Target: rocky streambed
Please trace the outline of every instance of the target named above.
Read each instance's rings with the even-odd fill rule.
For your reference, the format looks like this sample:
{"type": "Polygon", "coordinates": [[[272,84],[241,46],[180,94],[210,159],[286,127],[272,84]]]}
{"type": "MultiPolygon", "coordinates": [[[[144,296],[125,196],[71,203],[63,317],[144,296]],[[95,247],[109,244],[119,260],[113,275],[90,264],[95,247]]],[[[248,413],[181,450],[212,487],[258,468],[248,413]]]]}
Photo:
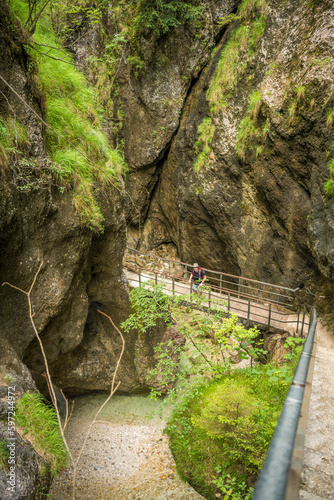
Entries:
{"type": "MultiPolygon", "coordinates": [[[[114,396],[99,416],[99,420],[93,428],[78,466],[76,486],[76,498],[91,500],[96,499],[131,500],[202,499],[200,495],[178,477],[173,457],[168,446],[167,437],[163,435],[164,421],[157,414],[149,419],[151,414],[158,410],[161,403],[152,401],[143,396],[114,396]]],[[[106,396],[101,394],[95,394],[76,398],[74,411],[66,432],[74,458],[77,457],[90,423],[106,396]]],[[[72,498],[72,472],[69,467],[57,477],[52,486],[50,493],[52,500],[63,500],[72,498]]]]}

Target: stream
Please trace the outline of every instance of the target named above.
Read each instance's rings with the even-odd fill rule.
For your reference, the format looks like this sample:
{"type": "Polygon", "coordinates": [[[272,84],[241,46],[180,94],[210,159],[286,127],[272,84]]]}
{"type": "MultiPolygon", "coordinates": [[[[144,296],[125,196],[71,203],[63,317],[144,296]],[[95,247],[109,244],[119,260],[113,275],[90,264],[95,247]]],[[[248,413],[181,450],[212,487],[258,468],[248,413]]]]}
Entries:
{"type": "MultiPolygon", "coordinates": [[[[169,449],[167,437],[162,434],[166,422],[157,415],[161,402],[155,402],[144,396],[114,396],[100,413],[98,422],[94,425],[78,466],[76,485],[76,499],[98,500],[122,500],[129,499],[133,500],[194,499],[204,498],[178,477],[173,457],[169,449]]],[[[90,423],[107,396],[103,394],[91,394],[76,398],[73,414],[66,430],[66,435],[75,461],[86,434],[90,423]]],[[[72,471],[69,466],[56,477],[49,494],[53,500],[63,500],[72,498],[72,471]]]]}

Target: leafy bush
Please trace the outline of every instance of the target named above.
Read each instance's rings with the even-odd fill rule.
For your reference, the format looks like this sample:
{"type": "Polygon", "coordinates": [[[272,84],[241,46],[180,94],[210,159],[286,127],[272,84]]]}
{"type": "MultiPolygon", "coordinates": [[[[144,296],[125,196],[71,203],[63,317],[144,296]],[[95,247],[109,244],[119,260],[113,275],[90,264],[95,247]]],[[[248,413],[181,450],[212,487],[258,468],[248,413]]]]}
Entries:
{"type": "Polygon", "coordinates": [[[209,499],[214,499],[219,491],[230,495],[225,498],[240,499],[250,498],[250,487],[254,484],[263,462],[280,414],[289,385],[276,382],[271,376],[269,369],[263,366],[241,370],[234,370],[221,378],[196,389],[196,396],[188,398],[186,405],[175,411],[166,428],[179,473],[195,487],[197,491],[209,499]]]}

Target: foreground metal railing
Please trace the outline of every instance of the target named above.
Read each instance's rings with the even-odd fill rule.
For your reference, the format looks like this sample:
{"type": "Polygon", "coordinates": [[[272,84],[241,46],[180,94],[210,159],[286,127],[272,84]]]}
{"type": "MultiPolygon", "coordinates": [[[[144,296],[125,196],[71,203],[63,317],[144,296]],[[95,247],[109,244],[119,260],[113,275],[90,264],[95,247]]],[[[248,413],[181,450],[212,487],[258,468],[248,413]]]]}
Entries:
{"type": "MultiPolygon", "coordinates": [[[[268,331],[279,330],[294,329],[298,334],[302,335],[309,325],[308,316],[306,306],[294,306],[295,294],[298,289],[292,289],[218,272],[205,269],[206,273],[209,277],[209,286],[206,292],[208,308],[210,309],[213,302],[221,301],[226,303],[226,309],[231,312],[235,312],[242,319],[255,325],[266,327],[268,331]]],[[[138,276],[131,279],[139,284],[148,280],[150,275],[155,284],[164,280],[167,288],[178,294],[189,294],[192,290],[185,277],[189,278],[192,266],[188,264],[167,259],[133,249],[127,247],[124,260],[124,266],[138,276]]]]}
{"type": "Polygon", "coordinates": [[[290,388],[263,467],[256,485],[253,500],[298,500],[301,474],[303,462],[305,435],[306,424],[316,348],[316,331],[317,319],[316,310],[312,308],[310,326],[305,344],[290,388]]]}

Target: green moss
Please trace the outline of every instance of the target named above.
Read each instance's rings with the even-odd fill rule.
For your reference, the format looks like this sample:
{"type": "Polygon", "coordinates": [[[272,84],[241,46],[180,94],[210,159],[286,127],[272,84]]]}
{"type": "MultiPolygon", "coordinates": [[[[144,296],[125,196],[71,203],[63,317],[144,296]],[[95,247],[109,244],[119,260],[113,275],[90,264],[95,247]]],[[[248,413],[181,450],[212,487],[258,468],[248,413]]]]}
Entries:
{"type": "Polygon", "coordinates": [[[211,152],[211,144],[215,130],[215,126],[214,125],[211,118],[205,118],[199,126],[198,129],[199,140],[196,144],[196,153],[198,153],[197,159],[194,166],[196,172],[198,173],[201,169],[207,163],[209,156],[211,152]]]}

